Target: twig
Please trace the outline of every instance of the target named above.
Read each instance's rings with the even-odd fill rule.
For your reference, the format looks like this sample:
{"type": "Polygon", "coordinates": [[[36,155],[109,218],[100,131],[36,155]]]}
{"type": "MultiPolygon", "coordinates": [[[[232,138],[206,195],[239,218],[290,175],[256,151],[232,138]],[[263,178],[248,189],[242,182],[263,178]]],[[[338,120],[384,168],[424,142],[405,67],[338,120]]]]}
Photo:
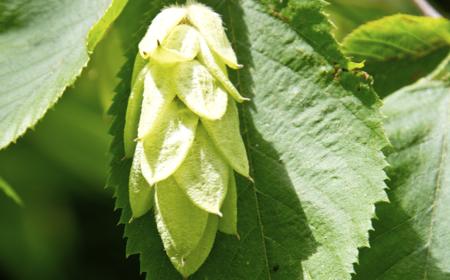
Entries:
{"type": "Polygon", "coordinates": [[[421,10],[424,15],[431,17],[438,18],[443,16],[430,4],[425,0],[413,0],[413,1],[417,7],[421,10]]]}

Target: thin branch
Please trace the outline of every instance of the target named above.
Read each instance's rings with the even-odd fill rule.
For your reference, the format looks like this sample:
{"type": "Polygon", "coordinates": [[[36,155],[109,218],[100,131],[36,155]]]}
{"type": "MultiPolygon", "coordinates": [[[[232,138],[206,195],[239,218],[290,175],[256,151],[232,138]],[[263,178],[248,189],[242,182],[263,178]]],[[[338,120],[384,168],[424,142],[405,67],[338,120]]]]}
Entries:
{"type": "Polygon", "coordinates": [[[422,11],[422,13],[426,16],[437,18],[442,17],[442,15],[430,4],[425,0],[413,0],[414,4],[422,11]]]}

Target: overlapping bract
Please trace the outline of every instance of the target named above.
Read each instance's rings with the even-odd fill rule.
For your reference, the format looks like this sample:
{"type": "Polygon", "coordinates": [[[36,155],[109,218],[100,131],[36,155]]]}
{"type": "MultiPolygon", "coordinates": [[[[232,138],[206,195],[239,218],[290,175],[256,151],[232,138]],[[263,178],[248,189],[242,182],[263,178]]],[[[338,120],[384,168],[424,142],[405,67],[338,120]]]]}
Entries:
{"type": "Polygon", "coordinates": [[[190,4],[186,6],[166,8],[155,17],[146,34],[140,43],[132,80],[132,90],[129,98],[124,132],[125,154],[133,159],[129,182],[129,195],[133,218],[137,218],[145,214],[154,206],[158,230],[167,253],[172,263],[181,274],[187,276],[195,272],[207,258],[214,242],[217,230],[237,236],[237,195],[234,171],[249,178],[249,168],[246,151],[240,134],[238,113],[235,102],[241,102],[248,99],[242,97],[228,78],[226,66],[236,69],[241,67],[237,62],[236,56],[225,34],[220,16],[204,5],[190,4]]]}

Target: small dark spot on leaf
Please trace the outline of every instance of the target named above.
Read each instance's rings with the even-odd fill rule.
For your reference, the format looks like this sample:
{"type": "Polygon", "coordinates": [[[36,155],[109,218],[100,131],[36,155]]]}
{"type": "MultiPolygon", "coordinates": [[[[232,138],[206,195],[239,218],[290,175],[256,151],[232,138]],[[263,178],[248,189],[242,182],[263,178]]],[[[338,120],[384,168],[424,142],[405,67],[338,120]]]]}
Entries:
{"type": "Polygon", "coordinates": [[[272,271],[275,272],[277,272],[279,269],[280,268],[278,264],[276,264],[272,267],[272,271]]]}

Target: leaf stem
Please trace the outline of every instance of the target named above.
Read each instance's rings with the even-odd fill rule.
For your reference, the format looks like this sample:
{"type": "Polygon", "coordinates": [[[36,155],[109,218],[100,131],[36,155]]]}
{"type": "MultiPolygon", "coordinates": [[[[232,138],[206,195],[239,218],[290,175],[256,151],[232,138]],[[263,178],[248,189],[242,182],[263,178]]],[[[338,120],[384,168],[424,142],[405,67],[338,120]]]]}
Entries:
{"type": "Polygon", "coordinates": [[[425,0],[413,0],[413,2],[422,12],[425,16],[427,16],[437,18],[442,17],[442,15],[429,3],[425,0]]]}

